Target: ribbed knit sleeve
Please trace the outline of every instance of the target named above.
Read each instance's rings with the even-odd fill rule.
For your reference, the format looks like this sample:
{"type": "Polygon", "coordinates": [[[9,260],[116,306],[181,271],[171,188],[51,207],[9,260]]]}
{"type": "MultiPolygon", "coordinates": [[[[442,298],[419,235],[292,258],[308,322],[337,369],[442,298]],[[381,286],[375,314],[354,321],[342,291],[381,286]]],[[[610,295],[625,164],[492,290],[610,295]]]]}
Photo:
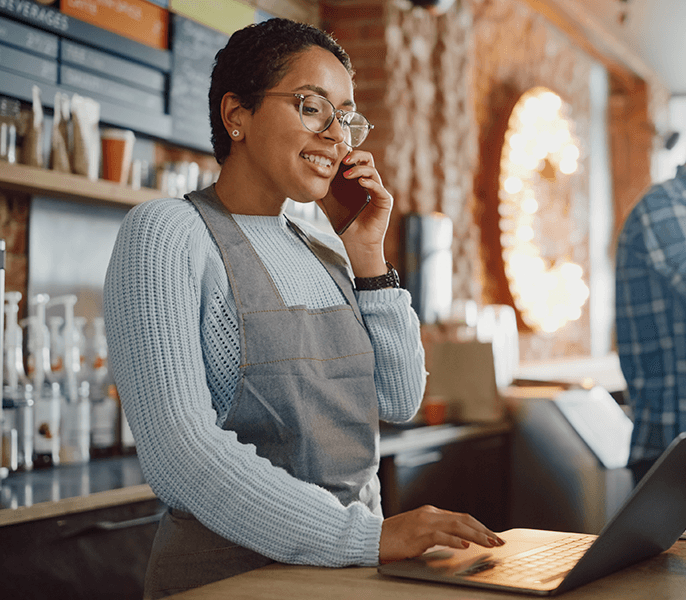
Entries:
{"type": "MultiPolygon", "coordinates": [[[[257,455],[254,446],[239,443],[234,433],[217,426],[218,413],[208,386],[200,320],[213,296],[206,293],[208,279],[217,278],[216,251],[203,224],[187,202],[172,199],[147,202],[129,212],[121,228],[110,263],[105,284],[105,316],[111,365],[126,414],[133,431],[144,476],[158,496],[168,505],[191,512],[208,528],[231,540],[281,562],[333,566],[377,564],[382,519],[357,502],[345,507],[332,494],[321,488],[296,479],[257,455]]],[[[227,293],[217,286],[213,297],[227,293]]],[[[228,344],[232,332],[223,332],[228,344]]]]}
{"type": "Polygon", "coordinates": [[[419,322],[415,311],[411,306],[411,295],[404,289],[385,289],[381,290],[357,292],[357,299],[374,348],[376,365],[375,376],[380,419],[390,422],[405,422],[412,418],[416,413],[424,393],[427,375],[425,368],[425,353],[421,342],[419,322]]]}

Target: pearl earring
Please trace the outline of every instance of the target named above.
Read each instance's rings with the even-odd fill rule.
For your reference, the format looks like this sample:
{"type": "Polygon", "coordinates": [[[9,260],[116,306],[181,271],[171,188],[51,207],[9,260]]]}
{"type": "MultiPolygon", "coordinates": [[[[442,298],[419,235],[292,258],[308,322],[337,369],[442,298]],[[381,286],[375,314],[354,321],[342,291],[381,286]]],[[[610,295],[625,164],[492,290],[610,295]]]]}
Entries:
{"type": "Polygon", "coordinates": [[[232,135],[235,137],[239,135],[240,135],[240,134],[239,130],[236,129],[232,131],[232,135]]]}

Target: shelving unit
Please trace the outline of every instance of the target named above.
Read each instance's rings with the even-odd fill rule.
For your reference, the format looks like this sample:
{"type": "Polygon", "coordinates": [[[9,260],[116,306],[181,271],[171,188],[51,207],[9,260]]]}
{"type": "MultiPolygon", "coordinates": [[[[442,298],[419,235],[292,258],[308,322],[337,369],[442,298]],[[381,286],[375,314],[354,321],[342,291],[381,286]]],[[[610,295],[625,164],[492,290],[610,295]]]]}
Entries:
{"type": "Polygon", "coordinates": [[[56,172],[48,169],[0,162],[0,189],[21,192],[33,195],[47,196],[53,198],[77,200],[90,203],[102,203],[129,206],[133,206],[155,198],[161,197],[162,193],[158,190],[146,188],[135,190],[130,187],[104,180],[93,181],[83,176],[56,172]]]}

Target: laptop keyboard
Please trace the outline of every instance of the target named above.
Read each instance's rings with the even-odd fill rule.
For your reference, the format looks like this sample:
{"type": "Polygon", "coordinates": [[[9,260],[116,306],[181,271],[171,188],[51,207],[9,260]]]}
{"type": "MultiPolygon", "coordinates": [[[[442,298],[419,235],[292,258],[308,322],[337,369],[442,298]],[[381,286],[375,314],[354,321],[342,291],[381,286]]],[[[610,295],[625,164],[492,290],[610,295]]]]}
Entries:
{"type": "Polygon", "coordinates": [[[546,583],[564,575],[570,571],[598,536],[590,535],[586,537],[571,536],[563,538],[547,545],[522,553],[494,561],[489,565],[497,568],[491,571],[485,564],[483,569],[479,574],[479,580],[495,578],[499,580],[506,579],[519,583],[546,583]]]}

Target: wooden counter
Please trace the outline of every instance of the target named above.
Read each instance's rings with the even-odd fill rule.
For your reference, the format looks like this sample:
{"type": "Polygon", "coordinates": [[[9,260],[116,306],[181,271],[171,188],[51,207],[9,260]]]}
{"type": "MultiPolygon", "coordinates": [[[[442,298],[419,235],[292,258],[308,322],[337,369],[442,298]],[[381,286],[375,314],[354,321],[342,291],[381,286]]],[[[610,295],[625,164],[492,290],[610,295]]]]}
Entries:
{"type": "MultiPolygon", "coordinates": [[[[6,596],[28,600],[43,600],[46,588],[51,590],[50,597],[76,600],[102,597],[103,589],[113,598],[141,598],[146,567],[158,521],[165,508],[146,484],[136,455],[92,460],[87,465],[66,465],[24,473],[14,473],[0,483],[0,540],[1,590],[6,596]]],[[[381,433],[382,495],[391,508],[401,509],[426,503],[443,504],[448,508],[459,499],[459,509],[483,509],[494,514],[505,513],[503,509],[487,502],[505,503],[506,477],[493,476],[498,468],[507,471],[507,462],[499,457],[508,454],[509,424],[384,427],[381,433]],[[466,493],[461,487],[470,477],[476,478],[466,493]],[[504,489],[493,491],[493,481],[504,489]]]]}
{"type": "Polygon", "coordinates": [[[136,455],[91,460],[85,465],[62,465],[52,468],[10,474],[6,479],[0,481],[0,527],[69,515],[152,500],[156,497],[145,481],[136,455]]]}
{"type": "MultiPolygon", "coordinates": [[[[369,600],[525,600],[541,597],[531,595],[484,591],[471,588],[391,578],[379,575],[375,568],[357,568],[335,569],[279,565],[275,564],[235,577],[172,596],[169,600],[223,600],[227,598],[234,600],[349,600],[354,597],[369,600]]],[[[678,541],[670,550],[658,556],[561,595],[564,600],[682,600],[686,597],[686,541],[678,541]]]]}
{"type": "Polygon", "coordinates": [[[87,496],[80,497],[66,498],[59,501],[48,501],[29,506],[0,510],[0,527],[38,520],[64,516],[89,511],[156,499],[155,495],[147,484],[140,485],[94,493],[87,496]]]}
{"type": "Polygon", "coordinates": [[[137,457],[132,455],[92,460],[85,465],[68,465],[11,474],[0,483],[0,597],[39,600],[47,597],[77,600],[103,597],[103,589],[113,598],[142,598],[143,580],[158,521],[166,507],[158,500],[144,480],[137,457]]]}

